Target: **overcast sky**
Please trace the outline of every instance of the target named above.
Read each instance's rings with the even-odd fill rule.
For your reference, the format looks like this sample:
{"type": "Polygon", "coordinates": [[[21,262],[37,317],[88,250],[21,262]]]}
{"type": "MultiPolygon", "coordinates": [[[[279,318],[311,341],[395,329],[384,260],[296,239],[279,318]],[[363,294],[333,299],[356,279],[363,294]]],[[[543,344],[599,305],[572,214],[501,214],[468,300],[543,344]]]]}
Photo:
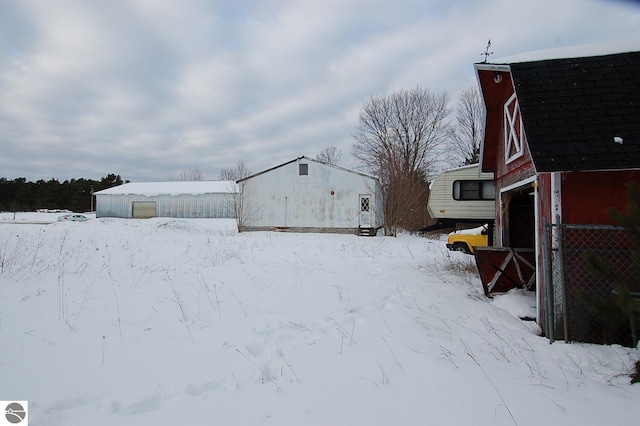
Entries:
{"type": "Polygon", "coordinates": [[[3,0],[0,4],[0,177],[38,179],[100,178],[112,172],[132,181],[169,180],[188,170],[199,169],[205,179],[217,179],[220,169],[244,160],[255,173],[303,155],[314,157],[325,147],[335,146],[343,151],[342,167],[357,168],[349,155],[362,103],[371,97],[420,86],[436,92],[448,91],[454,104],[459,93],[476,82],[472,63],[478,62],[490,37],[495,58],[533,50],[605,42],[615,42],[640,37],[640,3],[620,0],[320,0],[3,0]]]}

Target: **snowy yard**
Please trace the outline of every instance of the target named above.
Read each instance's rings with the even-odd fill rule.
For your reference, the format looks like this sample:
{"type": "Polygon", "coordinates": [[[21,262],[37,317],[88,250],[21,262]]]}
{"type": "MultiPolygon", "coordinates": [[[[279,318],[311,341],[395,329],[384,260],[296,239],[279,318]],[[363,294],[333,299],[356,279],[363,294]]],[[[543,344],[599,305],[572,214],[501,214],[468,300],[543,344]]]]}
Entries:
{"type": "Polygon", "coordinates": [[[81,223],[57,223],[55,214],[1,214],[0,220],[0,400],[28,400],[30,426],[197,425],[561,425],[635,425],[639,424],[640,385],[629,385],[629,375],[640,356],[640,350],[617,346],[553,343],[538,335],[538,326],[517,317],[535,315],[533,295],[517,291],[491,299],[485,298],[470,256],[446,251],[443,241],[410,236],[365,238],[349,235],[273,233],[236,233],[234,221],[155,218],[147,220],[94,219],[81,223]]]}

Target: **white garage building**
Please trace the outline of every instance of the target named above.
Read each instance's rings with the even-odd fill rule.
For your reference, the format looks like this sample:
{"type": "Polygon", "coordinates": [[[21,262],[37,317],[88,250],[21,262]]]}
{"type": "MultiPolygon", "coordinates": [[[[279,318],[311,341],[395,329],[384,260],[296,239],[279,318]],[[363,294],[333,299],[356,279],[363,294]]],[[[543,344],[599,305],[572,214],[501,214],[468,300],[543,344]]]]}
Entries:
{"type": "Polygon", "coordinates": [[[197,181],[191,182],[173,181],[171,182],[142,182],[128,183],[93,193],[96,197],[96,217],[139,218],[162,217],[185,218],[236,218],[233,203],[234,195],[237,191],[237,184],[232,181],[197,181]]]}
{"type": "Polygon", "coordinates": [[[364,235],[375,235],[378,229],[383,226],[383,216],[381,187],[378,178],[302,156],[293,160],[237,181],[242,195],[242,209],[238,221],[242,230],[286,230],[300,232],[321,232],[354,233],[364,235]]]}

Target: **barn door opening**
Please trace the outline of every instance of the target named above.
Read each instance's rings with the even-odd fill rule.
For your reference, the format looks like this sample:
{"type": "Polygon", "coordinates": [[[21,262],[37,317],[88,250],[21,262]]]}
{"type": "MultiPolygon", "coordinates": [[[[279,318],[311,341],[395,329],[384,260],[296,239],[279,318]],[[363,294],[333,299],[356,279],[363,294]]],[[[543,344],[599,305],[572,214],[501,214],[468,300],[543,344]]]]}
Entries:
{"type": "Polygon", "coordinates": [[[359,199],[359,204],[360,208],[359,215],[359,228],[373,228],[373,214],[372,209],[371,194],[360,194],[359,199]]]}
{"type": "Polygon", "coordinates": [[[534,203],[533,188],[529,187],[518,192],[511,194],[508,206],[508,232],[506,240],[508,246],[519,248],[535,248],[535,230],[534,203]]]}

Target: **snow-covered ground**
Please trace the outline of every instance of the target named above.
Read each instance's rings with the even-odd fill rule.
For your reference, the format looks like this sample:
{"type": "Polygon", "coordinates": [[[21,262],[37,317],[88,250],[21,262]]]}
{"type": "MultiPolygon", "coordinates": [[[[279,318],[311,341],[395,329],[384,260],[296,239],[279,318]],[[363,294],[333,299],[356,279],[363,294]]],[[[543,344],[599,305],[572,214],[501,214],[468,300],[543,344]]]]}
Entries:
{"type": "Polygon", "coordinates": [[[0,400],[28,400],[30,426],[107,425],[462,425],[639,425],[640,385],[629,385],[629,375],[640,356],[640,349],[557,342],[551,345],[534,323],[517,318],[535,315],[533,295],[517,291],[491,299],[484,296],[470,256],[446,251],[443,241],[411,236],[367,238],[348,235],[275,233],[236,233],[234,221],[155,218],[148,220],[94,219],[80,223],[57,223],[55,214],[7,214],[0,216],[0,400]]]}

